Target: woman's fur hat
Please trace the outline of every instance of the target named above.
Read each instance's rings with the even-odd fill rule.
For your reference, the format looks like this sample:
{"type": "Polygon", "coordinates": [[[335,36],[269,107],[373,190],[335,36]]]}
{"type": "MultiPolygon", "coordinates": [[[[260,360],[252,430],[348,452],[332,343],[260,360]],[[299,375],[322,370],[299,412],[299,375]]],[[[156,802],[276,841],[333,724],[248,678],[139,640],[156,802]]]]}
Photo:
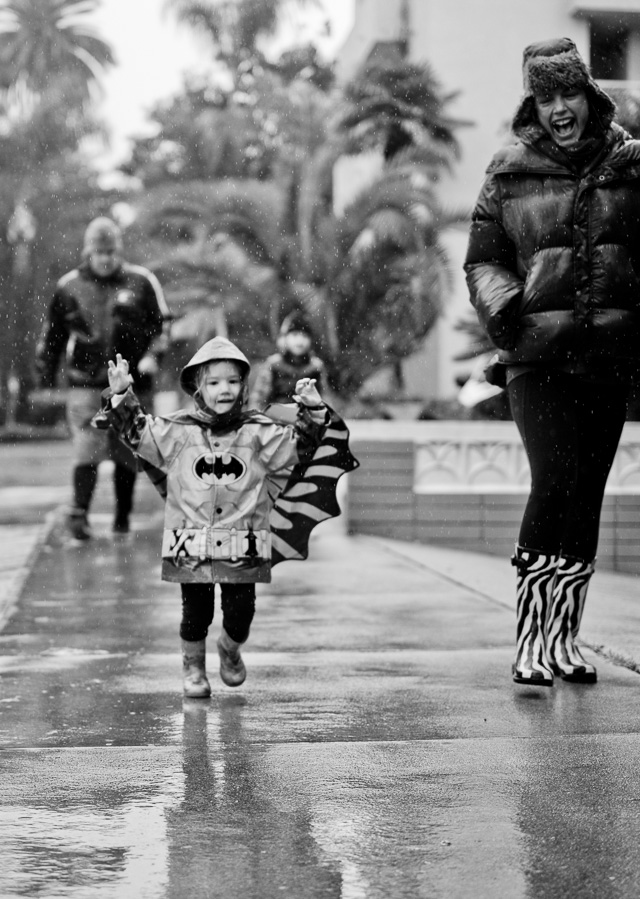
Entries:
{"type": "Polygon", "coordinates": [[[588,100],[590,111],[604,131],[609,127],[613,119],[616,109],[614,101],[593,79],[588,68],[571,39],[565,37],[535,43],[527,46],[523,53],[523,78],[525,95],[516,112],[512,124],[514,131],[538,122],[534,96],[547,94],[562,87],[578,88],[585,91],[588,100]]]}

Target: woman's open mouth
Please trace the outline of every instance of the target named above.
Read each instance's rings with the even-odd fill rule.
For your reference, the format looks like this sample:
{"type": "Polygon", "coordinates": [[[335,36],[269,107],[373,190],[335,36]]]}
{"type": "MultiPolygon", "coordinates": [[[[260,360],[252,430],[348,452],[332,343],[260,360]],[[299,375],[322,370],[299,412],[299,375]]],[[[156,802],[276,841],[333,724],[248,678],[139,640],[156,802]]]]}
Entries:
{"type": "Polygon", "coordinates": [[[572,116],[555,119],[551,124],[551,126],[555,135],[560,138],[565,139],[572,137],[576,128],[576,119],[572,116]]]}

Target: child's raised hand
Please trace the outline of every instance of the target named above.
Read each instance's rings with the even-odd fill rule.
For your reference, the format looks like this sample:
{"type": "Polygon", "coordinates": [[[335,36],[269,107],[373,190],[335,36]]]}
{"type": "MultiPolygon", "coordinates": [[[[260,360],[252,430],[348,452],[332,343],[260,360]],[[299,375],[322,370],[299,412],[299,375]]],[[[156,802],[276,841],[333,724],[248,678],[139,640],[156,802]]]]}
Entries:
{"type": "Polygon", "coordinates": [[[129,362],[117,353],[115,363],[110,359],[108,363],[108,375],[109,385],[113,393],[121,393],[125,392],[133,381],[132,377],[129,373],[129,362]]]}
{"type": "Polygon", "coordinates": [[[294,396],[294,400],[298,400],[303,404],[307,406],[317,406],[323,403],[322,399],[316,387],[316,379],[303,378],[297,381],[294,396]]]}

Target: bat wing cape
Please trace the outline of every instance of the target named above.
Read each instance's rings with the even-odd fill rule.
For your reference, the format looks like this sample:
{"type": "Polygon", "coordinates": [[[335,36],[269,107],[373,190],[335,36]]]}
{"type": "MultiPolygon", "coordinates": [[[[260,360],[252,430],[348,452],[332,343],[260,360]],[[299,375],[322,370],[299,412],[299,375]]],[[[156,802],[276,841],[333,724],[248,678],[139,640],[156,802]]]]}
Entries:
{"type": "Polygon", "coordinates": [[[272,535],[272,566],[282,561],[307,559],[309,538],[312,530],[319,522],[338,516],[341,510],[336,497],[337,483],[342,475],[357,468],[359,464],[349,449],[349,432],[345,422],[331,409],[331,420],[310,461],[294,466],[282,490],[276,498],[270,514],[270,523],[272,535]]]}

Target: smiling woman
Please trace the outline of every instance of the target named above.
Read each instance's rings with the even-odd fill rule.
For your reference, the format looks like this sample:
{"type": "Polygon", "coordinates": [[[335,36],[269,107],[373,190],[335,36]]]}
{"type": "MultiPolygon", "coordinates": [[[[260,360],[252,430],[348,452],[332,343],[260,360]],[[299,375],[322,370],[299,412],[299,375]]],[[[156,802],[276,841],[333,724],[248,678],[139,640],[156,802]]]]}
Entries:
{"type": "Polygon", "coordinates": [[[560,146],[567,147],[575,145],[582,136],[589,117],[589,106],[585,92],[576,88],[560,88],[552,93],[535,97],[537,113],[541,125],[560,146]]]}
{"type": "Polygon", "coordinates": [[[521,433],[533,480],[512,563],[517,567],[517,648],[512,670],[514,682],[551,687],[555,676],[574,682],[596,682],[596,670],[575,645],[588,588],[594,570],[603,494],[625,420],[628,390],[640,371],[640,144],[613,122],[615,103],[595,82],[571,39],[562,38],[530,45],[524,50],[523,68],[525,95],[513,119],[514,142],[494,155],[475,210],[465,265],[472,303],[497,351],[489,377],[507,388],[512,415],[521,433]]]}

